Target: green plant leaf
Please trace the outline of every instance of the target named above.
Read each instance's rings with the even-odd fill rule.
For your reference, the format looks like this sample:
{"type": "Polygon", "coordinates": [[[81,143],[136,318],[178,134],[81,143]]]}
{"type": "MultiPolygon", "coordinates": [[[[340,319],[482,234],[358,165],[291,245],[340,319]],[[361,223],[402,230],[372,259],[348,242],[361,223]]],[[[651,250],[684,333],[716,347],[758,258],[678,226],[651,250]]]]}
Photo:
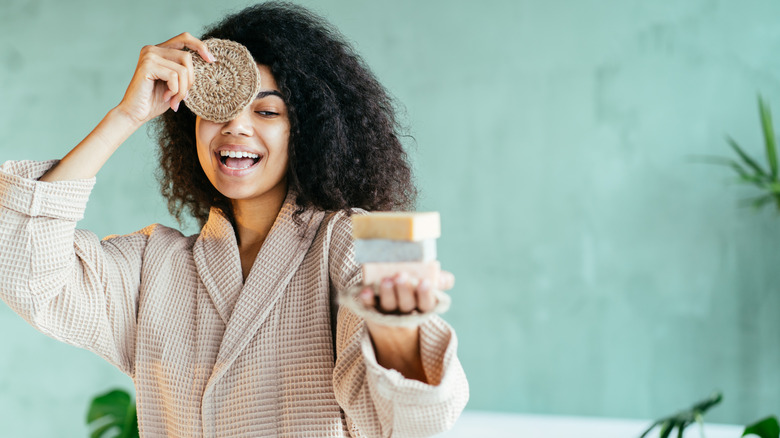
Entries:
{"type": "Polygon", "coordinates": [[[757,185],[762,187],[765,183],[765,179],[758,175],[754,175],[749,173],[741,164],[734,160],[727,160],[727,163],[718,163],[721,164],[725,164],[732,168],[739,176],[739,182],[752,184],[757,185]]]}
{"type": "Polygon", "coordinates": [[[659,434],[659,438],[668,438],[673,430],[674,426],[674,422],[670,421],[672,420],[667,420],[662,426],[659,434]]]}
{"type": "MultiPolygon", "coordinates": [[[[115,425],[117,424],[109,423],[98,427],[94,429],[90,435],[90,438],[100,438],[104,436],[109,430],[116,430],[117,426],[115,425]]],[[[114,437],[114,434],[110,435],[114,437]]]]}
{"type": "Polygon", "coordinates": [[[684,421],[684,422],[678,425],[678,438],[683,438],[684,436],[684,431],[688,426],[690,423],[686,421],[684,421]]]}
{"type": "Polygon", "coordinates": [[[780,182],[775,182],[768,184],[765,188],[771,193],[776,195],[780,195],[780,182]]]}
{"type": "Polygon", "coordinates": [[[735,140],[728,136],[727,137],[727,141],[729,144],[737,153],[744,162],[746,164],[755,171],[757,175],[760,175],[765,177],[769,176],[765,170],[740,147],[735,140]]]}
{"type": "Polygon", "coordinates": [[[701,163],[721,165],[731,166],[734,160],[720,156],[706,155],[693,155],[687,157],[687,161],[695,163],[701,163]]]}
{"type": "Polygon", "coordinates": [[[751,185],[754,185],[761,189],[766,189],[766,182],[759,177],[748,175],[742,175],[738,178],[738,182],[751,185]]]}
{"type": "Polygon", "coordinates": [[[125,420],[124,431],[120,438],[140,438],[137,417],[136,407],[135,403],[128,404],[128,412],[125,420]]]}
{"type": "Polygon", "coordinates": [[[708,410],[722,401],[722,393],[717,391],[712,393],[709,397],[694,404],[690,409],[681,411],[671,416],[662,418],[654,422],[639,438],[643,438],[656,427],[660,425],[659,438],[668,438],[676,427],[678,430],[678,437],[682,436],[684,429],[694,422],[698,422],[703,427],[703,419],[702,415],[708,410]]]}
{"type": "Polygon", "coordinates": [[[116,389],[95,397],[90,404],[87,415],[87,423],[92,429],[91,438],[101,438],[106,432],[115,428],[119,429],[120,437],[138,437],[137,417],[136,413],[135,404],[131,397],[127,392],[116,389]]]}
{"type": "Polygon", "coordinates": [[[773,416],[770,416],[755,423],[747,426],[742,436],[752,435],[756,435],[762,438],[780,438],[780,425],[777,418],[773,416]]]}
{"type": "Polygon", "coordinates": [[[753,178],[760,179],[760,177],[752,175],[745,169],[744,170],[743,166],[736,161],[734,160],[729,160],[730,162],[729,164],[731,168],[735,170],[741,177],[748,178],[748,177],[753,178]]]}
{"type": "Polygon", "coordinates": [[[660,424],[661,424],[661,420],[659,420],[655,422],[647,429],[640,435],[640,438],[645,438],[654,428],[660,424]]]}
{"type": "Polygon", "coordinates": [[[102,395],[95,397],[92,401],[88,411],[87,422],[90,423],[107,415],[124,418],[127,407],[130,401],[130,396],[127,392],[120,390],[113,390],[102,395]]]}
{"type": "Polygon", "coordinates": [[[756,197],[747,199],[741,202],[744,205],[749,206],[755,209],[759,209],[771,202],[775,200],[775,196],[772,194],[768,194],[756,197]]]}
{"type": "Polygon", "coordinates": [[[777,180],[778,172],[777,147],[772,121],[771,112],[769,106],[764,102],[763,98],[759,95],[759,108],[765,143],[766,153],[770,168],[772,180],[777,180]]]}
{"type": "Polygon", "coordinates": [[[714,391],[708,398],[701,401],[694,405],[692,409],[696,417],[697,421],[699,420],[698,416],[705,413],[712,407],[720,403],[723,397],[721,391],[714,391]]]}

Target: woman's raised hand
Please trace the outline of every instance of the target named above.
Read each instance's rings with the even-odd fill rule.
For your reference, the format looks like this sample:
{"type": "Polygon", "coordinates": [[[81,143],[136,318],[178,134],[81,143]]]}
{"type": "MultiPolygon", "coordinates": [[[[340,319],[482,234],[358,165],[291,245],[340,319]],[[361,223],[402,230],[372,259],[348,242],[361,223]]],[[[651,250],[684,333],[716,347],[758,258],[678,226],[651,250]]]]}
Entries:
{"type": "Polygon", "coordinates": [[[200,40],[185,32],[163,43],[152,46],[146,46],[142,48],[136,70],[124,96],[117,108],[128,116],[132,120],[140,125],[158,116],[170,108],[177,111],[194,81],[194,72],[191,53],[182,49],[189,49],[197,53],[208,62],[214,61],[205,44],[200,40]]]}
{"type": "Polygon", "coordinates": [[[147,46],[142,49],[135,73],[120,104],[111,110],[92,131],[61,160],[41,177],[41,181],[58,181],[90,178],[95,176],[109,158],[124,141],[144,123],[158,116],[170,108],[176,112],[194,81],[194,73],[191,53],[182,49],[192,49],[208,62],[214,61],[205,44],[188,33],[184,33],[156,46],[147,46]]]}

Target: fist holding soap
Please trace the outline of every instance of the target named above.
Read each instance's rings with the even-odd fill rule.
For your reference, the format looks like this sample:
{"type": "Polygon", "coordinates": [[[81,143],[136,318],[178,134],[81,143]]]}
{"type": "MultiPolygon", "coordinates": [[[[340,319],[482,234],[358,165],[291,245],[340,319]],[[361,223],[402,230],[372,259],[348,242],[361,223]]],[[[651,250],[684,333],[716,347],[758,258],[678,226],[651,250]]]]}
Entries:
{"type": "Polygon", "coordinates": [[[451,288],[454,280],[451,274],[440,270],[440,265],[436,258],[436,240],[440,235],[440,215],[436,212],[376,212],[360,216],[353,216],[353,232],[356,260],[362,264],[363,281],[366,286],[361,292],[360,299],[368,307],[376,307],[384,313],[409,313],[416,310],[423,313],[433,310],[437,303],[435,290],[445,290],[451,288]]]}

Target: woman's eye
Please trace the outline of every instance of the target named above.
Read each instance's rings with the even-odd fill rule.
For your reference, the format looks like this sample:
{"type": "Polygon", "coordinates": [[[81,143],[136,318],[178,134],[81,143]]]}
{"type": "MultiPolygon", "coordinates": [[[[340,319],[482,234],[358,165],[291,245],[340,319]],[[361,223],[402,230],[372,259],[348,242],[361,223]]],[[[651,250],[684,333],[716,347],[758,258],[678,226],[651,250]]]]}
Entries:
{"type": "Polygon", "coordinates": [[[278,113],[271,111],[255,111],[255,113],[259,115],[268,117],[273,116],[277,116],[278,114],[278,113]]]}

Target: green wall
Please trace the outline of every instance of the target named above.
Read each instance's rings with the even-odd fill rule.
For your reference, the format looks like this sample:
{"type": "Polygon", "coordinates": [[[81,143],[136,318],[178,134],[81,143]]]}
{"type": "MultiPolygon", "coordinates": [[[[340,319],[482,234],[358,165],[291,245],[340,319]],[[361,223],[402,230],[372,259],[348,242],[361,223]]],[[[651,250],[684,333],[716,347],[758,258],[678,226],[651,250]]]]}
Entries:
{"type": "MultiPolygon", "coordinates": [[[[727,132],[759,156],[761,139],[755,100],[759,91],[780,111],[780,3],[772,0],[722,1],[559,0],[549,1],[308,1],[302,2],[328,17],[351,40],[390,91],[401,101],[422,194],[419,209],[441,211],[444,229],[439,259],[458,276],[449,318],[459,333],[461,358],[471,382],[470,409],[533,413],[651,418],[672,412],[720,388],[726,400],[707,417],[711,422],[744,423],[772,413],[780,415],[780,216],[738,207],[738,201],[755,193],[733,183],[728,169],[692,162],[691,155],[731,155],[723,137],[727,132]]],[[[120,99],[133,72],[139,49],[187,30],[199,35],[204,25],[247,2],[191,0],[114,2],[0,0],[0,160],[60,158],[120,99]]],[[[0,309],[0,436],[85,436],[84,411],[92,395],[115,386],[130,387],[130,380],[92,354],[55,342],[34,331],[4,305],[0,309]]],[[[137,132],[101,171],[82,226],[102,235],[130,232],[157,221],[173,226],[154,182],[155,149],[146,132],[137,132]]]]}

